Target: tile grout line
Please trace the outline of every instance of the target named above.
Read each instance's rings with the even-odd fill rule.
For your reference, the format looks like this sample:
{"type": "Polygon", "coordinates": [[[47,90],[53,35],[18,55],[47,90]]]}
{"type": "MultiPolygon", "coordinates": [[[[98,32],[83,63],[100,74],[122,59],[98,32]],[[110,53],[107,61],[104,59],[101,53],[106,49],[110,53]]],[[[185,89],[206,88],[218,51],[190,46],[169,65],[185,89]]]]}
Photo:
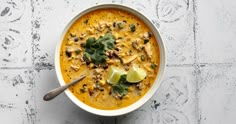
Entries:
{"type": "Polygon", "coordinates": [[[34,57],[35,59],[35,51],[34,53],[35,47],[34,49],[35,45],[35,42],[34,44],[35,40],[33,37],[34,33],[34,21],[33,23],[34,16],[33,12],[34,12],[33,4],[33,0],[30,0],[31,4],[30,2],[31,6],[31,13],[32,11],[31,16],[31,36],[32,42],[31,40],[32,54],[32,66],[34,66],[35,62],[34,57]]]}
{"type": "Polygon", "coordinates": [[[192,3],[193,1],[193,30],[194,46],[194,74],[196,82],[196,89],[195,94],[196,102],[196,106],[195,106],[197,110],[196,111],[196,116],[197,118],[196,123],[199,124],[201,123],[201,112],[199,104],[199,94],[200,86],[199,88],[200,78],[200,74],[201,72],[199,66],[200,68],[199,58],[199,54],[198,56],[199,50],[197,46],[197,35],[196,37],[197,33],[197,11],[196,13],[197,7],[197,0],[193,0],[192,3]]]}
{"type": "Polygon", "coordinates": [[[36,116],[36,112],[37,114],[36,109],[36,97],[35,99],[36,95],[35,90],[36,89],[35,78],[35,68],[34,70],[35,66],[34,68],[35,64],[35,39],[33,38],[34,36],[34,31],[35,33],[34,26],[34,1],[32,0],[30,0],[31,10],[32,13],[31,18],[31,27],[32,25],[31,30],[32,45],[31,43],[32,47],[32,67],[31,69],[33,70],[32,77],[32,84],[33,82],[32,86],[33,84],[32,89],[32,100],[33,98],[32,102],[33,101],[32,105],[33,103],[34,115],[34,119],[32,123],[35,124],[37,119],[36,116]]]}
{"type": "Polygon", "coordinates": [[[14,70],[19,69],[32,69],[34,67],[0,67],[1,70],[13,70],[16,69],[14,70]]]}

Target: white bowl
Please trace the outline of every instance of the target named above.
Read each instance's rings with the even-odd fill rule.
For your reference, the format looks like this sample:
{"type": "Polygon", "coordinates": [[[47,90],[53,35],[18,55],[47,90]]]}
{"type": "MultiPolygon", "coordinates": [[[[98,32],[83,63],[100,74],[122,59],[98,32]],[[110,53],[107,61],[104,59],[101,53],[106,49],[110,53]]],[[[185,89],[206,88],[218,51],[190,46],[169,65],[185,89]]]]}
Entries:
{"type": "Polygon", "coordinates": [[[68,90],[65,91],[66,95],[78,106],[83,109],[91,113],[103,116],[116,116],[125,114],[131,112],[135,110],[141,106],[151,98],[155,93],[159,87],[165,68],[166,60],[165,47],[162,39],[157,29],[156,28],[148,18],[141,13],[134,9],[124,5],[118,4],[100,4],[89,8],[76,15],[67,25],[61,35],[60,41],[58,42],[55,54],[55,66],[57,77],[59,81],[60,85],[65,85],[65,83],[63,79],[60,67],[60,50],[63,39],[66,33],[73,23],[79,18],[85,14],[90,12],[94,10],[105,8],[113,8],[122,10],[127,11],[135,15],[139,18],[150,28],[154,35],[157,40],[159,48],[160,54],[160,63],[159,68],[158,75],[156,78],[154,83],[147,93],[144,96],[134,103],[126,107],[114,110],[103,110],[97,109],[87,105],[82,102],[72,94],[72,92],[68,90]]]}

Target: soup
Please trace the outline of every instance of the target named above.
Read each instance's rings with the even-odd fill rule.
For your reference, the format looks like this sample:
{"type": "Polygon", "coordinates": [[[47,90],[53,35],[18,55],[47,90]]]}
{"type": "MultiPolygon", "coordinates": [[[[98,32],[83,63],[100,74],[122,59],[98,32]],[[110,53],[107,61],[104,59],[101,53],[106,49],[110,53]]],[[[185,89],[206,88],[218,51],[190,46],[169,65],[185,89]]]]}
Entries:
{"type": "Polygon", "coordinates": [[[156,78],[159,68],[160,58],[158,45],[154,36],[148,26],[133,14],[119,9],[98,9],[84,15],[75,21],[68,30],[63,40],[60,50],[60,65],[63,78],[66,83],[68,83],[76,79],[82,74],[86,74],[86,77],[80,82],[70,87],[69,89],[79,100],[88,105],[95,108],[105,110],[111,110],[118,109],[129,106],[137,101],[142,97],[143,97],[153,84],[156,78]]]}

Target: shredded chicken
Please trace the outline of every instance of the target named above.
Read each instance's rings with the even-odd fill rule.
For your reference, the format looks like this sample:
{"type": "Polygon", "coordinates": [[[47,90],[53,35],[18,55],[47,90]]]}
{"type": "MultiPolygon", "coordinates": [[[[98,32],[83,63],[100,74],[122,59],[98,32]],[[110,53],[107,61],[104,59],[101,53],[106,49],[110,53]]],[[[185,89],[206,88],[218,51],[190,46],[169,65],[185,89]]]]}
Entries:
{"type": "Polygon", "coordinates": [[[152,54],[151,47],[150,43],[147,43],[144,47],[144,49],[147,55],[150,59],[152,58],[152,54]]]}
{"type": "Polygon", "coordinates": [[[80,68],[80,66],[74,65],[72,64],[70,67],[76,71],[78,71],[80,68]]]}
{"type": "Polygon", "coordinates": [[[86,30],[90,33],[88,34],[94,34],[95,33],[95,29],[92,27],[90,27],[86,30]]]}
{"type": "Polygon", "coordinates": [[[124,64],[127,64],[133,61],[137,58],[137,55],[132,55],[134,56],[129,56],[124,58],[123,61],[124,64]]]}

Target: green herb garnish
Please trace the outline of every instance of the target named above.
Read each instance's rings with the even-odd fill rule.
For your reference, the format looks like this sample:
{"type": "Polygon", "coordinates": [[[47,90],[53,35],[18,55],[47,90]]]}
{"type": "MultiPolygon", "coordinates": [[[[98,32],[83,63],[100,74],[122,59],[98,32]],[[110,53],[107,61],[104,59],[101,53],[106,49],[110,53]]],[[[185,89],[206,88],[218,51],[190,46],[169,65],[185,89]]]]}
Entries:
{"type": "Polygon", "coordinates": [[[71,32],[69,33],[71,37],[76,37],[76,34],[71,32]]]}
{"type": "Polygon", "coordinates": [[[87,24],[88,23],[88,19],[86,19],[85,21],[84,19],[84,24],[87,24]]]}
{"type": "Polygon", "coordinates": [[[136,30],[136,28],[134,24],[131,24],[129,25],[130,29],[131,32],[135,32],[136,30]]]}
{"type": "Polygon", "coordinates": [[[86,92],[85,86],[84,88],[83,86],[80,90],[82,93],[86,92]]]}
{"type": "Polygon", "coordinates": [[[119,37],[116,39],[123,39],[123,37],[119,37]]]}
{"type": "Polygon", "coordinates": [[[76,55],[78,55],[81,51],[82,50],[78,49],[75,51],[76,55]]]}
{"type": "Polygon", "coordinates": [[[142,56],[140,57],[142,61],[145,61],[145,56],[144,55],[140,55],[142,56]]]}
{"type": "Polygon", "coordinates": [[[157,65],[158,64],[152,63],[151,66],[152,69],[156,69],[157,65]]]}
{"type": "Polygon", "coordinates": [[[122,97],[119,98],[121,98],[127,94],[128,93],[127,89],[128,91],[129,84],[127,84],[126,77],[128,75],[122,75],[120,78],[119,82],[115,85],[112,86],[112,91],[113,93],[118,94],[122,97]]]}
{"type": "Polygon", "coordinates": [[[135,49],[139,48],[138,47],[137,42],[132,42],[132,47],[135,49]]]}
{"type": "Polygon", "coordinates": [[[118,23],[117,24],[117,25],[119,29],[123,29],[124,28],[124,24],[120,22],[118,23]]]}
{"type": "Polygon", "coordinates": [[[111,34],[113,33],[107,33],[103,36],[100,36],[97,40],[93,37],[88,38],[86,41],[85,47],[85,51],[84,55],[86,55],[86,57],[91,59],[92,63],[96,64],[94,65],[102,64],[106,63],[106,57],[107,57],[105,53],[107,49],[113,49],[114,47],[115,39],[113,35],[111,34]]]}

